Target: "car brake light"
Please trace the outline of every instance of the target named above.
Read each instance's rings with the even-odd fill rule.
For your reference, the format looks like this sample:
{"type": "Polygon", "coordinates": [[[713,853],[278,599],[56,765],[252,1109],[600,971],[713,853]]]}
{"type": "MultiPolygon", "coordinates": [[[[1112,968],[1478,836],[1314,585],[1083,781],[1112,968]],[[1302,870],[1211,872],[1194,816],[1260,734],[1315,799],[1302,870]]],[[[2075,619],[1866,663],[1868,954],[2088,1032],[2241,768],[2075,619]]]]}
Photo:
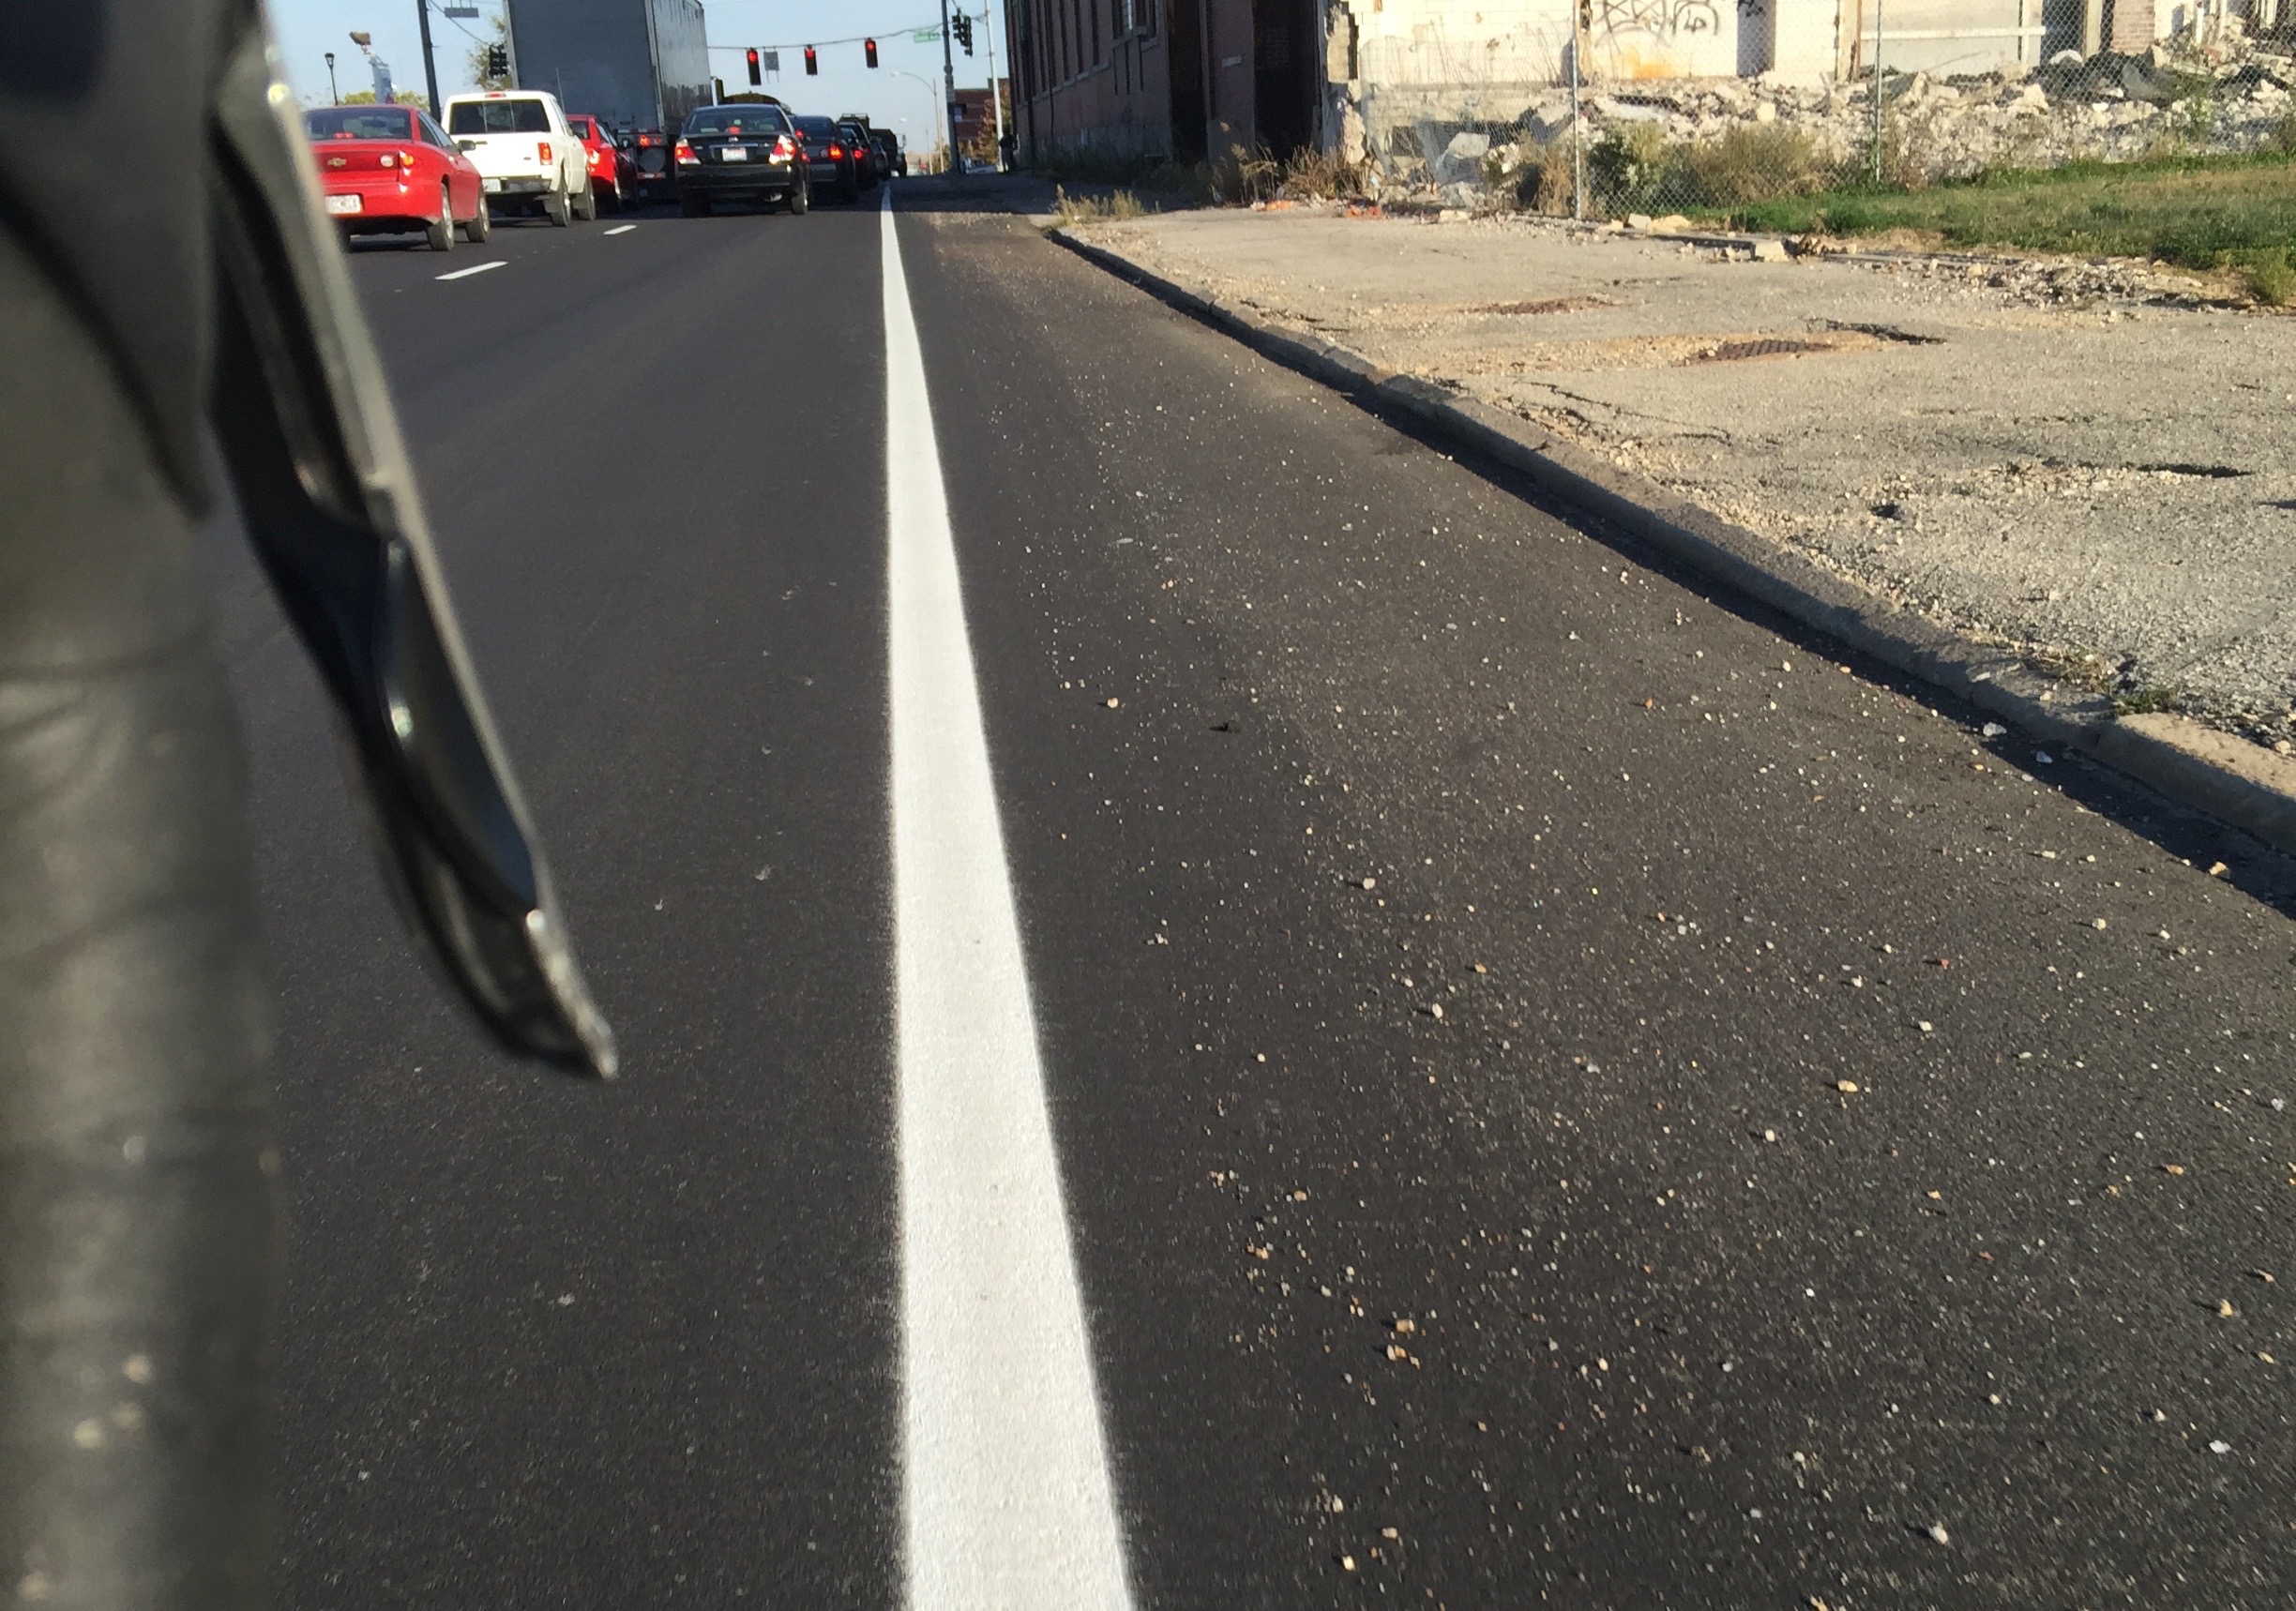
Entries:
{"type": "Polygon", "coordinates": [[[537,142],[537,161],[547,163],[552,160],[552,148],[549,141],[537,142]]]}
{"type": "Polygon", "coordinates": [[[842,146],[834,143],[830,145],[828,154],[832,159],[841,159],[845,153],[842,146]]]}
{"type": "Polygon", "coordinates": [[[415,159],[413,153],[401,150],[399,154],[400,164],[404,168],[411,169],[415,165],[415,159]]]}
{"type": "Polygon", "coordinates": [[[697,163],[699,159],[689,143],[682,139],[677,142],[674,152],[676,161],[683,164],[697,163]]]}

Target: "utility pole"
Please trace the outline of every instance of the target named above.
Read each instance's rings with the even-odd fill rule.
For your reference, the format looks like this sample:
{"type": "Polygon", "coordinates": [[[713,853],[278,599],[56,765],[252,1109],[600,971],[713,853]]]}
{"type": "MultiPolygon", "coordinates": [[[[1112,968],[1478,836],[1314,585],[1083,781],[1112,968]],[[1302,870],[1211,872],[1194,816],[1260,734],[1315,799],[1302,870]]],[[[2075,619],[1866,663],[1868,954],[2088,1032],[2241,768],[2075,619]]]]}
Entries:
{"type": "Polygon", "coordinates": [[[999,172],[1003,171],[1005,136],[1005,117],[996,67],[995,33],[989,13],[992,8],[985,3],[982,23],[987,38],[989,93],[995,112],[997,167],[999,172]]]}
{"type": "Polygon", "coordinates": [[[416,0],[430,114],[435,117],[440,114],[441,105],[430,22],[430,0],[416,0]]]}
{"type": "Polygon", "coordinates": [[[325,53],[325,59],[330,77],[331,103],[338,106],[341,104],[336,71],[336,54],[332,51],[325,53]]]}
{"type": "Polygon", "coordinates": [[[953,42],[950,22],[949,0],[941,0],[942,23],[941,29],[944,58],[944,98],[945,118],[948,175],[953,178],[957,175],[958,163],[955,143],[955,133],[958,113],[954,88],[953,42]]]}

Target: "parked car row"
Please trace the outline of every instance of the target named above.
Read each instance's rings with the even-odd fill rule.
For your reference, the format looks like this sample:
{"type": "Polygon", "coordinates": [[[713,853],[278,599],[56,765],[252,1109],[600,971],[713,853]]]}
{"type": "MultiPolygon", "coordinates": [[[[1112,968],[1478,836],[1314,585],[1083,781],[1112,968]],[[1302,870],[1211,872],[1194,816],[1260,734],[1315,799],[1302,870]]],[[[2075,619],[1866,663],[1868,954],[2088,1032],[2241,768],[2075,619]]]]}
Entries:
{"type": "Polygon", "coordinates": [[[592,114],[566,113],[550,93],[496,91],[447,99],[443,127],[421,108],[403,105],[340,106],[310,110],[305,116],[328,210],[347,234],[423,233],[433,250],[450,250],[459,236],[475,243],[487,240],[495,217],[538,216],[560,227],[637,203],[674,198],[687,217],[704,215],[723,201],[807,212],[816,189],[848,203],[907,168],[897,137],[859,117],[796,116],[776,101],[701,107],[687,117],[673,140],[657,131],[612,131],[592,114]]]}

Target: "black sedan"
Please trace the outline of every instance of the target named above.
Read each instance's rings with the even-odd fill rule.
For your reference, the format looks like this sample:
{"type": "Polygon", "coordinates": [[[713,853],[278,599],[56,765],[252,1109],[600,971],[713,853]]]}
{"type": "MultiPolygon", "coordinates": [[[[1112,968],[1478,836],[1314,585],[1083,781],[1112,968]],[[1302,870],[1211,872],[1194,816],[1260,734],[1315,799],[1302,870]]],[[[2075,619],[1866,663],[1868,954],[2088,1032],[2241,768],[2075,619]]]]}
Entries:
{"type": "Polygon", "coordinates": [[[806,148],[787,113],[776,104],[737,104],[702,107],[688,116],[672,149],[680,210],[687,218],[708,214],[719,201],[744,201],[766,207],[784,203],[793,215],[809,209],[810,183],[804,157],[806,148]]]}
{"type": "Polygon", "coordinates": [[[859,173],[868,159],[866,154],[857,150],[836,120],[830,117],[807,115],[794,118],[798,134],[804,143],[807,173],[811,183],[841,201],[854,202],[863,188],[859,173]]]}

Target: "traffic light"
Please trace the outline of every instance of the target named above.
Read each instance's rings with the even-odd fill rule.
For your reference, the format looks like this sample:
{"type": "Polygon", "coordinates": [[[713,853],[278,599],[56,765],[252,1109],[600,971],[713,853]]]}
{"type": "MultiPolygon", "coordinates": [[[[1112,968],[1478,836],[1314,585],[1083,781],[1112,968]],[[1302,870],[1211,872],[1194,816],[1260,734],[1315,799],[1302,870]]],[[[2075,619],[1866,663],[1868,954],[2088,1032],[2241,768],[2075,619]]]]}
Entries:
{"type": "Polygon", "coordinates": [[[508,52],[506,45],[493,44],[486,47],[484,66],[486,76],[490,79],[500,79],[507,77],[509,71],[508,52]]]}
{"type": "Polygon", "coordinates": [[[819,71],[817,52],[815,48],[809,45],[804,48],[805,71],[809,76],[818,76],[819,71]]]}
{"type": "Polygon", "coordinates": [[[974,19],[960,10],[956,13],[952,21],[952,27],[956,40],[962,48],[965,54],[969,56],[974,55],[974,19]]]}
{"type": "Polygon", "coordinates": [[[866,63],[869,68],[874,69],[879,67],[878,46],[875,38],[869,38],[864,40],[866,63]]]}
{"type": "Polygon", "coordinates": [[[761,55],[759,50],[753,47],[748,49],[746,54],[748,83],[753,86],[759,86],[762,83],[761,55]]]}

